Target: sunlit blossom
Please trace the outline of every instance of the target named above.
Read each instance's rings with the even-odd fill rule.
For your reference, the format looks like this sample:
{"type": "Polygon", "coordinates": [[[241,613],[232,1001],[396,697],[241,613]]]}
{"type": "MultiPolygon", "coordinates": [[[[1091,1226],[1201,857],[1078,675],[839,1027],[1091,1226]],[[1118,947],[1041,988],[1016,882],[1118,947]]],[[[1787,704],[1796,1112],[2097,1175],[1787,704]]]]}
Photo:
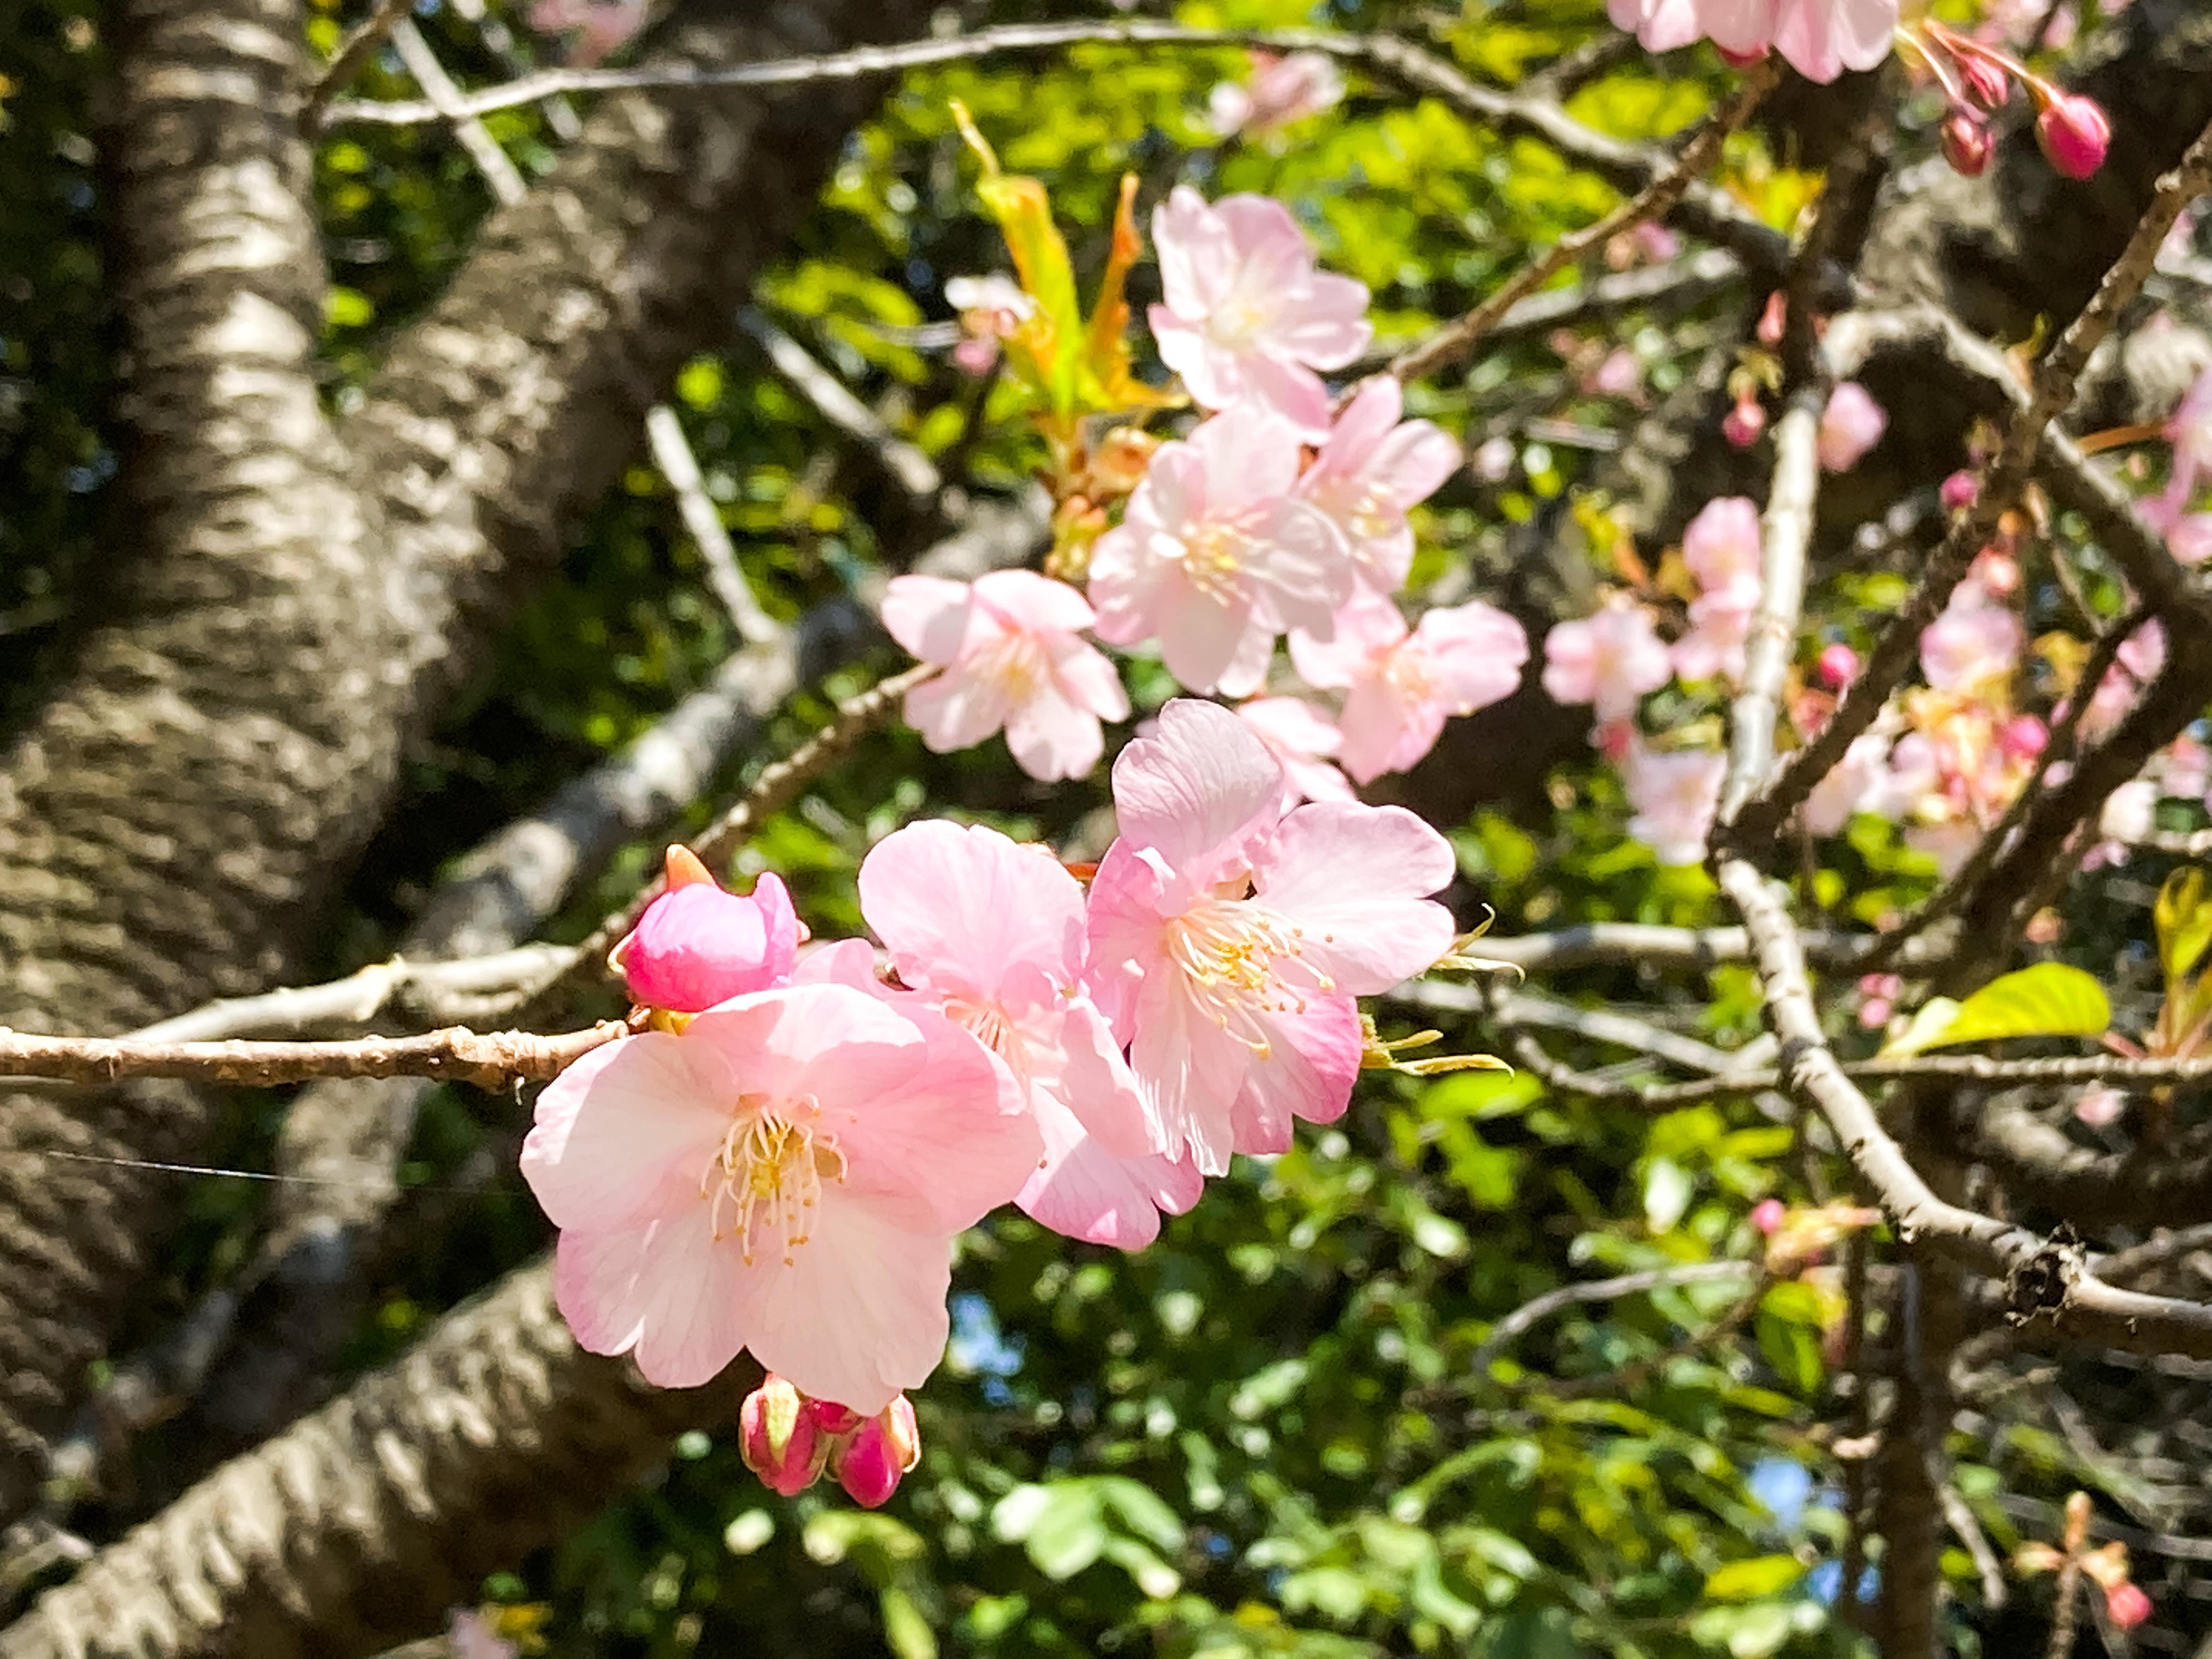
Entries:
{"type": "Polygon", "coordinates": [[[1624,784],[1633,814],[1628,824],[1628,835],[1650,848],[1661,865],[1680,866],[1702,862],[1727,764],[1725,755],[1705,750],[1654,750],[1638,742],[1631,747],[1623,771],[1624,784]]]}
{"type": "Polygon", "coordinates": [[[1887,415],[1860,383],[1846,380],[1834,386],[1819,423],[1815,447],[1820,465],[1829,471],[1850,471],[1881,439],[1887,426],[1887,415]]]}
{"type": "MultiPolygon", "coordinates": [[[[1197,1198],[1197,1172],[1158,1154],[1168,1145],[1105,1017],[1082,988],[1085,897],[1078,881],[1043,848],[1021,846],[994,830],[929,820],[902,828],[877,844],[861,865],[858,885],[863,915],[886,947],[899,981],[978,1039],[1006,1069],[1036,1116],[1045,1153],[1014,1200],[1045,1226],[1091,1242],[1139,1249],[1157,1236],[1161,1209],[1178,1214],[1197,1198]]],[[[850,940],[836,950],[857,955],[860,972],[872,978],[866,945],[850,940]]]]}
{"type": "Polygon", "coordinates": [[[1076,589],[1032,571],[993,571],[968,584],[927,575],[902,575],[890,581],[881,610],[885,629],[916,658],[945,670],[907,694],[903,715],[932,750],[946,753],[980,743],[1003,728],[1013,758],[1028,774],[1044,781],[1080,776],[1092,770],[1103,751],[1100,720],[1121,720],[1129,713],[1126,694],[1112,663],[1079,635],[1094,621],[1091,605],[1076,589]]]}
{"type": "Polygon", "coordinates": [[[1317,270],[1305,236],[1282,204],[1257,195],[1231,195],[1211,204],[1189,185],[1177,185],[1152,221],[1164,298],[1148,315],[1161,357],[1201,407],[1219,411],[1248,398],[1273,410],[1303,434],[1318,440],[1328,431],[1328,398],[1316,370],[1340,369],[1352,362],[1369,343],[1368,289],[1352,279],[1317,270]]]}
{"type": "Polygon", "coordinates": [[[1388,595],[1403,586],[1413,556],[1414,540],[1407,510],[1435,492],[1460,465],[1458,442],[1425,420],[1401,421],[1402,392],[1395,377],[1381,374],[1365,381],[1336,422],[1314,461],[1299,477],[1295,493],[1334,523],[1357,562],[1359,578],[1371,591],[1388,595]]]}
{"type": "Polygon", "coordinates": [[[1543,642],[1547,665],[1541,679],[1547,694],[1563,705],[1591,703],[1601,723],[1620,720],[1633,714],[1640,696],[1667,684],[1674,672],[1668,646],[1659,636],[1650,608],[1624,593],[1616,593],[1592,617],[1553,626],[1543,642]]]}
{"type": "Polygon", "coordinates": [[[1832,82],[1846,69],[1863,70],[1877,67],[1889,54],[1899,11],[1898,0],[1608,0],[1608,14],[1616,26],[1634,31],[1647,51],[1667,51],[1709,37],[1722,51],[1738,59],[1753,58],[1772,49],[1810,80],[1832,82]]]}
{"type": "Polygon", "coordinates": [[[1288,1146],[1293,1117],[1327,1122],[1343,1113],[1364,1046],[1355,1001],[1426,969],[1450,946],[1452,915],[1426,897],[1453,878],[1454,855],[1437,831],[1404,810],[1324,801],[1280,812],[1281,770],[1266,746],[1231,712],[1216,705],[1176,700],[1164,707],[1157,734],[1132,742],[1115,763],[1114,788],[1120,831],[1092,882],[1088,927],[1090,988],[1131,1045],[1130,1058],[1152,1111],[1206,1175],[1225,1172],[1231,1152],[1273,1152],[1288,1146]]]}
{"type": "Polygon", "coordinates": [[[1247,82],[1217,82],[1209,97],[1209,116],[1216,131],[1225,137],[1244,134],[1263,137],[1279,128],[1329,109],[1343,98],[1343,78],[1333,58],[1316,52],[1297,52],[1282,55],[1255,50],[1249,53],[1253,70],[1247,82]]]}
{"type": "Polygon", "coordinates": [[[582,1347],[597,1353],[632,1353],[647,1379],[664,1387],[693,1387],[714,1377],[742,1348],[806,1394],[872,1413],[935,1367],[947,1336],[950,1237],[1021,1188],[1041,1154],[1038,1132],[1024,1101],[976,1039],[933,1012],[899,1010],[842,985],[802,985],[739,997],[692,1018],[681,1035],[655,1030],[620,1038],[584,1055],[542,1092],[520,1163],[559,1236],[555,1278],[558,1305],[582,1347]]]}
{"type": "Polygon", "coordinates": [[[1280,805],[1285,812],[1301,800],[1350,800],[1356,798],[1351,785],[1331,760],[1341,750],[1342,738],[1335,721],[1310,702],[1292,696],[1257,698],[1237,705],[1235,712],[1269,749],[1283,769],[1285,795],[1280,805]]]}
{"type": "Polygon", "coordinates": [[[1410,631],[1393,601],[1363,594],[1337,615],[1334,638],[1325,642],[1293,634],[1291,647],[1293,663],[1309,684],[1347,691],[1338,726],[1342,735],[1341,764],[1354,781],[1365,784],[1383,773],[1407,770],[1429,753],[1449,716],[1469,714],[1510,695],[1518,687],[1528,653],[1527,635],[1516,619],[1482,602],[1426,611],[1410,631]]]}
{"type": "Polygon", "coordinates": [[[1318,507],[1291,495],[1301,464],[1297,434],[1286,423],[1257,405],[1243,404],[1202,423],[1186,440],[1163,444],[1129,502],[1123,521],[1101,537],[1091,554],[1089,591],[1101,639],[1126,645],[1156,636],[1169,670],[1190,690],[1242,696],[1259,688],[1278,635],[1297,627],[1325,635],[1355,581],[1356,568],[1342,535],[1318,507]]]}

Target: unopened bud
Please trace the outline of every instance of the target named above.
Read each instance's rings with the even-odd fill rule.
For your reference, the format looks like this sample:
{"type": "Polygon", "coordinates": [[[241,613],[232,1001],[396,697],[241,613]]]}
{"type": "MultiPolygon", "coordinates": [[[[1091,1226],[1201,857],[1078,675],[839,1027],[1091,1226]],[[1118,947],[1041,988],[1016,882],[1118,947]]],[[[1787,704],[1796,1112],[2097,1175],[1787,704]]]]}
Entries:
{"type": "Polygon", "coordinates": [[[1980,487],[1978,477],[1972,470],[1961,469],[1948,476],[1940,486],[1939,495],[1944,507],[1950,511],[1960,511],[1971,507],[1978,499],[1980,487]]]}
{"type": "Polygon", "coordinates": [[[635,931],[611,952],[610,962],[624,974],[633,999],[642,1006],[685,1013],[699,1012],[738,994],[769,988],[789,978],[802,932],[784,884],[772,872],[762,874],[749,897],[722,890],[688,851],[672,848],[668,860],[668,890],[647,909],[635,931]]]}
{"type": "Polygon", "coordinates": [[[910,1402],[902,1395],[881,1413],[861,1422],[840,1441],[834,1455],[834,1473],[848,1495],[864,1508],[878,1508],[893,1495],[904,1474],[916,1467],[921,1455],[918,1427],[910,1402]]]}
{"type": "Polygon", "coordinates": [[[740,1413],[740,1451],[743,1461],[770,1489],[785,1497],[794,1496],[813,1484],[822,1472],[831,1443],[819,1431],[808,1400],[788,1381],[771,1374],[743,1402],[740,1413]]]}
{"type": "Polygon", "coordinates": [[[2015,761],[2031,761],[2041,754],[2048,745],[2049,735],[2045,723],[2036,716],[2024,714],[2014,717],[2004,723],[1999,732],[1999,748],[2008,758],[2015,761]]]}
{"type": "Polygon", "coordinates": [[[2131,1629],[2145,1621],[2154,1610],[2147,1593],[2131,1581],[2117,1585],[2108,1591],[2106,1603],[2107,1612],[2115,1625],[2124,1630],[2131,1629]]]}
{"type": "Polygon", "coordinates": [[[1857,653],[1846,644],[1837,641],[1824,647],[1817,659],[1816,672],[1822,684],[1832,690],[1839,690],[1847,686],[1857,677],[1861,665],[1857,653]]]}
{"type": "Polygon", "coordinates": [[[1995,140],[1987,120],[1974,111],[1963,106],[1954,107],[1942,124],[1939,135],[1940,149],[1946,161],[1959,174],[1971,179],[1984,173],[1994,154],[1995,140]]]}
{"type": "Polygon", "coordinates": [[[2067,177],[2082,180],[2094,174],[2104,162],[2112,137],[2109,120],[2098,103],[2086,96],[2060,94],[2049,99],[2038,117],[2036,130],[2039,143],[2054,167],[2067,177]]]}
{"type": "Polygon", "coordinates": [[[1753,1208],[1749,1218],[1753,1228],[1763,1235],[1771,1237],[1778,1231],[1784,1222],[1787,1213],[1786,1206],[1778,1199],[1770,1198],[1761,1201],[1753,1208]]]}
{"type": "Polygon", "coordinates": [[[1731,446],[1741,449],[1748,447],[1759,439],[1766,423],[1765,412],[1755,396],[1747,391],[1741,394],[1723,420],[1722,427],[1723,436],[1731,446]]]}
{"type": "Polygon", "coordinates": [[[1978,55],[1962,54],[1955,59],[1966,94],[1985,111],[1994,112],[2002,107],[2011,97],[2011,78],[2003,68],[1996,63],[1978,55]]]}

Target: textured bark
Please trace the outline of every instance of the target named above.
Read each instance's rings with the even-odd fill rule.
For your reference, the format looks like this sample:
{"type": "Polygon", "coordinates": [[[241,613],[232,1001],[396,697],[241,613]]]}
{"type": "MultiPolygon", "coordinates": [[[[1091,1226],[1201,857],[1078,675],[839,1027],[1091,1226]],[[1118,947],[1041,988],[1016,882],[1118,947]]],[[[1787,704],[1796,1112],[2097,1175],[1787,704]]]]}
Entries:
{"type": "MultiPolygon", "coordinates": [[[[813,90],[794,99],[611,100],[568,159],[530,199],[494,217],[447,297],[398,343],[364,409],[339,433],[321,416],[313,371],[323,283],[303,147],[292,121],[302,81],[300,8],[291,0],[126,0],[118,15],[119,293],[131,329],[129,500],[137,556],[116,584],[113,619],[91,635],[53,696],[0,757],[0,1022],[35,1030],[118,1030],[283,975],[388,802],[399,757],[629,454],[643,413],[686,356],[722,338],[751,275],[801,216],[869,89],[813,90]]],[[[116,1160],[193,1156],[210,1126],[206,1104],[166,1090],[154,1109],[135,1097],[18,1091],[0,1103],[0,1515],[19,1512],[34,1491],[41,1434],[57,1423],[162,1225],[161,1189],[125,1167],[24,1156],[45,1146],[116,1160]]],[[[665,29],[665,50],[713,63],[820,50],[917,28],[924,9],[906,0],[795,0],[778,6],[692,6],[665,29]]]]}
{"type": "Polygon", "coordinates": [[[683,1429],[726,1425],[757,1373],[744,1363],[704,1389],[668,1392],[644,1386],[628,1364],[581,1353],[553,1306],[550,1268],[543,1262],[518,1271],[482,1300],[450,1314],[402,1360],[203,1481],[159,1517],[108,1547],[0,1636],[1,1659],[212,1659],[218,1655],[332,1659],[373,1652],[439,1625],[447,1607],[473,1601],[485,1573],[560,1535],[641,1477],[683,1429]]]}

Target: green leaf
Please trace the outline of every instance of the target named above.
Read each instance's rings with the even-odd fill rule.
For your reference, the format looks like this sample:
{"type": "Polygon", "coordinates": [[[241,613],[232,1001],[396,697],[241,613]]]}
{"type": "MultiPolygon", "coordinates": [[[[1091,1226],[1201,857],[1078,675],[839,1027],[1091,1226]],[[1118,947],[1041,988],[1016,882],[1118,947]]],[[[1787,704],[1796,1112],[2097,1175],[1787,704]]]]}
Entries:
{"type": "Polygon", "coordinates": [[[1910,1056],[1935,1048],[2015,1037],[2064,1036],[2098,1036],[2109,1027],[2112,1015],[2108,998],[2095,979],[2083,969],[2047,962],[1999,977],[1954,1006],[1942,1008],[1945,999],[1935,999],[1917,1014],[1907,1031],[1882,1048],[1884,1056],[1910,1056]]]}
{"type": "Polygon", "coordinates": [[[2212,952],[2212,894],[2209,894],[2203,870],[2193,866],[2174,871],[2161,889],[2154,907],[2154,922],[2166,990],[2166,1006],[2160,1021],[2161,1032],[2170,1039],[2181,1037],[2212,1010],[2212,975],[2203,972],[2209,951],[2212,952]]]}
{"type": "Polygon", "coordinates": [[[1790,1554],[1775,1554],[1725,1564],[1706,1577],[1704,1593],[1708,1599],[1728,1601],[1750,1601],[1773,1595],[1796,1581],[1803,1571],[1802,1564],[1790,1554]]]}
{"type": "Polygon", "coordinates": [[[879,1601],[884,1619],[885,1642],[897,1659],[937,1659],[939,1648],[935,1634],[911,1597],[904,1590],[895,1586],[883,1590],[879,1601]]]}

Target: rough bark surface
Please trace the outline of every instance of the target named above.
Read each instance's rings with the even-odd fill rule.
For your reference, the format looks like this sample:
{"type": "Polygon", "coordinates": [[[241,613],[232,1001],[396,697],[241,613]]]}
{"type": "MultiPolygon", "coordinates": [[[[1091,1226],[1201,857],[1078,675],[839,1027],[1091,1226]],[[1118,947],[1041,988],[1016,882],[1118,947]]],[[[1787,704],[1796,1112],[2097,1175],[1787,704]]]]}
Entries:
{"type": "Polygon", "coordinates": [[[218,1655],[337,1659],[372,1652],[439,1626],[448,1607],[473,1601],[484,1575],[573,1527],[647,1472],[682,1430],[726,1425],[757,1374],[745,1362],[701,1390],[668,1391],[647,1387],[628,1364],[578,1351],[554,1306],[548,1263],[519,1269],[487,1297],[448,1316],[402,1360],[207,1479],[157,1517],[112,1546],[0,1636],[0,1659],[212,1659],[218,1655]]]}
{"type": "MultiPolygon", "coordinates": [[[[284,974],[388,802],[398,759],[628,457],[642,415],[688,354],[723,338],[751,275],[798,222],[872,88],[605,104],[569,158],[526,201],[495,216],[447,298],[398,341],[364,409],[340,430],[322,415],[313,372],[323,282],[305,147],[293,121],[306,71],[295,0],[128,0],[118,12],[120,294],[131,328],[130,420],[136,436],[123,481],[137,544],[106,625],[92,634],[52,698],[0,757],[0,1023],[46,1030],[117,1031],[284,974]]],[[[57,1424],[162,1227],[161,1188],[118,1164],[24,1156],[47,1148],[99,1160],[191,1158],[210,1129],[209,1107],[188,1096],[15,1091],[0,1103],[0,1516],[21,1512],[36,1490],[41,1436],[57,1424]]],[[[663,52],[714,63],[819,51],[917,30],[925,8],[904,0],[688,7],[664,31],[663,52]]]]}

